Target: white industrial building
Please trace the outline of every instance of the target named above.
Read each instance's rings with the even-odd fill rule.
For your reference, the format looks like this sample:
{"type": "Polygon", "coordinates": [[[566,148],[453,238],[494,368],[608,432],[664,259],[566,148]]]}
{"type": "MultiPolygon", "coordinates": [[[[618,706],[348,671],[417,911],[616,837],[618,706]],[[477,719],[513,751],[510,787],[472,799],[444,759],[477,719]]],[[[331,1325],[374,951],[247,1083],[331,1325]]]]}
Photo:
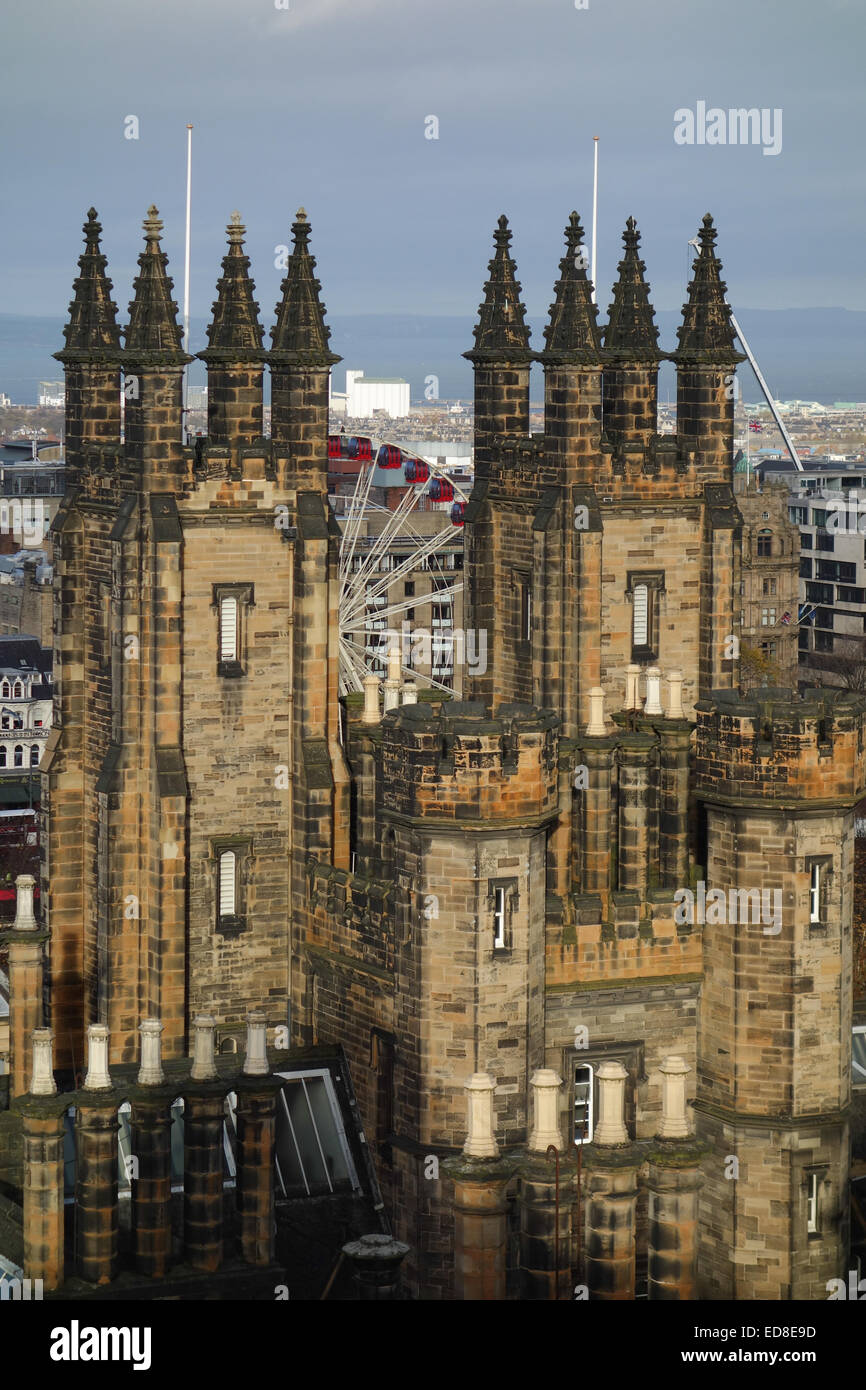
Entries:
{"type": "Polygon", "coordinates": [[[40,381],[38,392],[38,403],[39,407],[63,408],[65,403],[65,382],[40,381]]]}
{"type": "Polygon", "coordinates": [[[410,410],[410,383],[399,378],[366,377],[362,371],[346,369],[346,393],[332,392],[329,397],[332,412],[353,418],[370,419],[378,410],[392,419],[408,417],[410,410]]]}

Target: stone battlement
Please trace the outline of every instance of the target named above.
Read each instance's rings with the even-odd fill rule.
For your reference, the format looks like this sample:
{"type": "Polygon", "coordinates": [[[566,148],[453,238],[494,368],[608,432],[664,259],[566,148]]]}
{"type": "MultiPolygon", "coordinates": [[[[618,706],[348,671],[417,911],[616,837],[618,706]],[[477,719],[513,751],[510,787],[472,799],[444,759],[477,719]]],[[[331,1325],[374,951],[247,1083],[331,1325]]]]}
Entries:
{"type": "Polygon", "coordinates": [[[753,800],[856,801],[866,792],[866,758],[864,754],[864,722],[866,699],[849,691],[814,688],[801,697],[786,689],[767,688],[745,698],[732,691],[714,691],[712,699],[698,702],[696,767],[699,794],[710,801],[753,800]]]}
{"type": "Polygon", "coordinates": [[[559,722],[555,714],[518,703],[501,706],[495,719],[481,702],[455,702],[436,715],[428,704],[406,705],[386,715],[382,722],[379,752],[381,760],[381,809],[412,818],[427,817],[455,822],[495,820],[523,824],[535,822],[554,815],[558,806],[557,735],[559,722]]]}

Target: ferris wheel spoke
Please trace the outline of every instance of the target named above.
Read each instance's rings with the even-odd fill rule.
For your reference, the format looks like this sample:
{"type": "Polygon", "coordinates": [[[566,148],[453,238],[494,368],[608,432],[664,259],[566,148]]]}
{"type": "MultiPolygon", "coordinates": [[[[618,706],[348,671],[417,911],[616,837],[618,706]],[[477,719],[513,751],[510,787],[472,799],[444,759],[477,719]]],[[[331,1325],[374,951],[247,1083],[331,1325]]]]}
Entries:
{"type": "Polygon", "coordinates": [[[367,469],[360,471],[352,497],[341,552],[340,575],[342,596],[351,567],[360,530],[365,514],[375,468],[375,464],[371,463],[367,469]]]}
{"type": "MultiPolygon", "coordinates": [[[[453,694],[452,688],[442,682],[436,680],[434,676],[420,673],[413,667],[401,662],[401,674],[416,682],[423,681],[426,686],[453,694]]],[[[349,646],[360,656],[369,660],[378,660],[384,664],[387,660],[387,647],[377,650],[366,648],[355,642],[348,642],[349,646]]],[[[367,666],[367,673],[371,672],[371,667],[367,666]]]]}
{"type": "MultiPolygon", "coordinates": [[[[341,525],[339,569],[339,685],[341,694],[364,691],[364,679],[372,672],[381,680],[381,669],[394,634],[399,631],[402,657],[412,659],[404,643],[413,641],[411,626],[404,616],[409,610],[428,609],[433,604],[448,604],[463,590],[463,582],[452,578],[441,563],[440,552],[454,543],[453,531],[443,517],[443,527],[432,535],[421,531],[416,520],[420,498],[428,494],[428,487],[407,485],[395,509],[371,500],[380,441],[371,440],[373,459],[359,470],[341,525]],[[431,574],[435,586],[428,594],[388,602],[389,589],[422,568],[431,574]],[[364,534],[374,513],[382,515],[377,535],[364,534]],[[400,558],[394,564],[391,557],[396,549],[400,558]],[[383,563],[393,566],[383,570],[383,563]]],[[[435,657],[422,656],[422,665],[433,664],[449,651],[453,657],[452,628],[434,626],[429,618],[427,626],[416,630],[415,641],[431,642],[435,657]]],[[[451,695],[453,687],[432,675],[423,675],[401,660],[401,675],[451,695]]],[[[467,494],[437,465],[426,460],[429,481],[437,477],[448,482],[453,490],[447,500],[455,495],[465,502],[467,494]]],[[[411,652],[417,662],[417,645],[411,652]]]]}
{"type": "MultiPolygon", "coordinates": [[[[387,620],[411,609],[424,608],[436,603],[449,601],[463,590],[463,583],[458,583],[446,589],[433,591],[426,595],[405,599],[375,610],[376,619],[387,620]]],[[[341,632],[355,632],[364,630],[366,621],[371,615],[362,613],[341,624],[341,632]]]]}
{"type": "Polygon", "coordinates": [[[450,542],[450,538],[446,532],[438,532],[423,542],[393,569],[386,571],[382,578],[359,588],[345,606],[344,617],[351,619],[372,599],[376,598],[393,584],[420,567],[423,561],[428,559],[450,542]]]}

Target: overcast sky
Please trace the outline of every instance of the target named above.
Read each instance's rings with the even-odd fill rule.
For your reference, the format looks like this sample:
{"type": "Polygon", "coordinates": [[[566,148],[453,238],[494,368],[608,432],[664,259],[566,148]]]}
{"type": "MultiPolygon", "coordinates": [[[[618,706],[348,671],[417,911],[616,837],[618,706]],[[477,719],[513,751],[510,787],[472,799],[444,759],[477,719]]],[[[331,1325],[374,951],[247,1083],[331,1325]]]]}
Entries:
{"type": "Polygon", "coordinates": [[[478,304],[496,216],[509,215],[525,301],[533,315],[547,310],[561,252],[563,226],[572,207],[591,220],[592,135],[600,135],[599,300],[606,310],[626,216],[637,217],[656,307],[677,308],[684,298],[689,240],[707,209],[716,216],[729,296],[735,308],[866,307],[863,250],[866,8],[860,0],[591,0],[580,10],[573,0],[287,0],[168,0],[42,0],[3,14],[3,222],[0,313],[65,313],[87,208],[97,206],[123,322],[147,204],[159,205],[178,300],[182,293],[186,123],[193,122],[192,311],[209,314],[229,213],[241,209],[260,302],[270,318],[282,273],[273,263],[299,204],[309,211],[325,301],[331,314],[386,312],[472,314],[478,304]],[[706,108],[766,107],[781,152],[767,155],[759,145],[676,144],[675,111],[706,108]],[[432,115],[438,119],[438,139],[424,138],[432,115]]]}

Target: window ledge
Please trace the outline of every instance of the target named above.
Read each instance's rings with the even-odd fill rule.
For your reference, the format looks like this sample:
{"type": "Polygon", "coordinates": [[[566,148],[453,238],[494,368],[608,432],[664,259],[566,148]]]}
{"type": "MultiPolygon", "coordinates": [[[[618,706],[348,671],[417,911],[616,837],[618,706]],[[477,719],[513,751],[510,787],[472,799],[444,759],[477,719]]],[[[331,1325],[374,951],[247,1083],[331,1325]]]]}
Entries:
{"type": "Polygon", "coordinates": [[[217,934],[230,938],[236,937],[247,930],[247,925],[246,918],[234,915],[226,915],[219,918],[217,928],[217,934]]]}

